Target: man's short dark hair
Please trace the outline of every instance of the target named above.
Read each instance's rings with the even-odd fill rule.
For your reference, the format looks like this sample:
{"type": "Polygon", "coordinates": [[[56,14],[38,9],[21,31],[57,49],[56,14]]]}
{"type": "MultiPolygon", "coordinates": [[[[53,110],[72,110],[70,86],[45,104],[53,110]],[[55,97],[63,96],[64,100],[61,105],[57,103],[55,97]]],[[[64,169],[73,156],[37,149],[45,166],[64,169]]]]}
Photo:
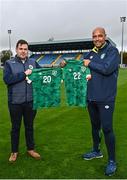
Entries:
{"type": "Polygon", "coordinates": [[[28,46],[28,42],[25,40],[22,39],[18,40],[18,41],[16,45],[16,48],[18,48],[18,45],[21,44],[22,45],[23,44],[27,44],[28,46]]]}

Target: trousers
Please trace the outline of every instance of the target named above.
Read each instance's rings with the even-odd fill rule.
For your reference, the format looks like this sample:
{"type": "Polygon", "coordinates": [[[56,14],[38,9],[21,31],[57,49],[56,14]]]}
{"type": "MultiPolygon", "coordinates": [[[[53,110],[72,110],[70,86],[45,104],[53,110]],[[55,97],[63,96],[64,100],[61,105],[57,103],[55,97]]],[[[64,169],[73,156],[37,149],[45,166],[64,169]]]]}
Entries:
{"type": "Polygon", "coordinates": [[[93,102],[88,101],[88,109],[90,117],[92,128],[92,133],[93,145],[93,149],[98,152],[100,149],[101,136],[100,132],[101,128],[104,134],[105,142],[107,149],[108,155],[108,159],[111,160],[115,160],[115,136],[113,130],[113,120],[114,104],[116,103],[112,102],[101,102],[91,101],[93,102]]]}
{"type": "Polygon", "coordinates": [[[9,103],[8,105],[11,119],[11,126],[12,124],[11,133],[11,151],[14,152],[18,152],[19,145],[20,131],[22,119],[23,119],[25,130],[25,135],[27,150],[33,150],[34,148],[34,135],[33,124],[36,114],[36,110],[33,110],[33,102],[24,102],[26,103],[18,104],[13,104],[9,103]]]}

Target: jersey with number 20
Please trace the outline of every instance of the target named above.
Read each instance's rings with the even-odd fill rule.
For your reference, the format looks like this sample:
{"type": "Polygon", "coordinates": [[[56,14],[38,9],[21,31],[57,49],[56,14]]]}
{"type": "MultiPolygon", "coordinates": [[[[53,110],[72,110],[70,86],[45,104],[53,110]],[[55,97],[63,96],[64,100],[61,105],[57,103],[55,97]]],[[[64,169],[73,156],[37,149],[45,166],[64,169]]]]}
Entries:
{"type": "Polygon", "coordinates": [[[61,68],[57,67],[58,68],[47,68],[33,69],[32,73],[28,78],[32,81],[33,91],[33,109],[37,109],[43,107],[54,107],[59,105],[60,103],[60,88],[61,84],[62,72],[61,68]]]}

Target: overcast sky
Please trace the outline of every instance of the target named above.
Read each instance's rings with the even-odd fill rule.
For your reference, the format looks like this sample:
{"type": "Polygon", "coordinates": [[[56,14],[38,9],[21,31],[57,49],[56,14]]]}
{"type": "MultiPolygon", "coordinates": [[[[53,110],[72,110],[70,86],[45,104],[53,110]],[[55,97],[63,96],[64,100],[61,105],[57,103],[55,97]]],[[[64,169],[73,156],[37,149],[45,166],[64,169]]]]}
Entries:
{"type": "MultiPolygon", "coordinates": [[[[91,38],[91,33],[94,28],[98,26],[103,26],[106,30],[107,36],[111,38],[116,44],[119,49],[121,48],[121,34],[122,24],[120,21],[121,16],[127,16],[127,0],[0,0],[0,51],[4,49],[9,49],[9,42],[8,29],[12,29],[11,38],[11,45],[13,50],[18,39],[24,39],[30,42],[34,42],[47,41],[50,37],[54,37],[55,40],[66,40],[87,38],[91,38]]],[[[127,18],[124,24],[124,50],[127,49],[127,18]]]]}

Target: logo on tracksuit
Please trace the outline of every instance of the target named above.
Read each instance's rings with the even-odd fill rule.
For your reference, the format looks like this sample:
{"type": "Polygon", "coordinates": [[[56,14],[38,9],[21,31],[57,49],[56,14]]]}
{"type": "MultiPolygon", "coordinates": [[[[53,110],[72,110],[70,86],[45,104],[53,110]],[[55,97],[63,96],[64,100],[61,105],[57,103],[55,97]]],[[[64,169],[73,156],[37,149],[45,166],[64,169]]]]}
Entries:
{"type": "Polygon", "coordinates": [[[32,65],[31,65],[29,65],[29,69],[31,69],[32,71],[33,67],[32,65]]]}
{"type": "Polygon", "coordinates": [[[89,59],[92,59],[94,57],[92,56],[91,55],[89,59]]]}
{"type": "Polygon", "coordinates": [[[104,53],[99,57],[102,59],[104,59],[105,55],[105,53],[104,53]]]}
{"type": "Polygon", "coordinates": [[[109,105],[105,105],[105,109],[109,109],[109,105]]]}

